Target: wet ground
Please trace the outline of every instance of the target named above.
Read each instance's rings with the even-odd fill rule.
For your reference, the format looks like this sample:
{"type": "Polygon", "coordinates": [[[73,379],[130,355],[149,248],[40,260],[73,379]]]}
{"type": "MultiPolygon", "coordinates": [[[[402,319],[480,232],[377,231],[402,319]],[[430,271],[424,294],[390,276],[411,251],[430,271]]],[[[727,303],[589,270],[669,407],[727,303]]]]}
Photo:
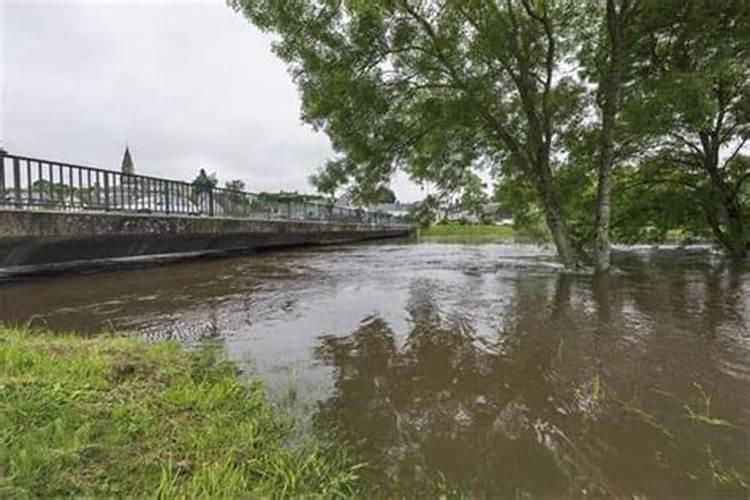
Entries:
{"type": "Polygon", "coordinates": [[[518,245],[458,245],[389,243],[282,252],[228,259],[198,261],[148,269],[0,283],[0,322],[17,323],[28,321],[56,329],[95,333],[103,329],[129,330],[150,338],[176,338],[187,343],[212,342],[222,345],[245,370],[263,377],[274,396],[305,409],[311,429],[336,429],[361,459],[371,464],[364,474],[380,492],[429,495],[461,490],[477,496],[537,497],[542,496],[747,496],[750,486],[750,272],[730,265],[708,249],[629,249],[614,256],[619,272],[605,279],[562,273],[547,249],[518,245]]]}

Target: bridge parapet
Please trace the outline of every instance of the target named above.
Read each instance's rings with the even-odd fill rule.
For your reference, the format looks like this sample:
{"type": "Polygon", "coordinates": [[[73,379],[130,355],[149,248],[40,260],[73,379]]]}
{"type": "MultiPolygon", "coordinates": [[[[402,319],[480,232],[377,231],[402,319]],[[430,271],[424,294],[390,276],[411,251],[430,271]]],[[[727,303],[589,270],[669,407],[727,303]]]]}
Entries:
{"type": "Polygon", "coordinates": [[[50,210],[70,212],[107,212],[208,217],[223,217],[272,220],[347,222],[380,225],[404,224],[404,219],[389,214],[342,206],[292,195],[276,195],[235,190],[111,170],[50,160],[14,155],[0,149],[0,208],[14,208],[20,210],[50,210]]]}
{"type": "Polygon", "coordinates": [[[121,258],[209,254],[303,245],[318,245],[407,236],[413,228],[397,217],[319,203],[277,200],[266,204],[255,203],[252,193],[218,189],[198,193],[192,184],[5,154],[0,160],[0,275],[26,271],[31,265],[35,271],[88,263],[104,263],[121,258]]]}

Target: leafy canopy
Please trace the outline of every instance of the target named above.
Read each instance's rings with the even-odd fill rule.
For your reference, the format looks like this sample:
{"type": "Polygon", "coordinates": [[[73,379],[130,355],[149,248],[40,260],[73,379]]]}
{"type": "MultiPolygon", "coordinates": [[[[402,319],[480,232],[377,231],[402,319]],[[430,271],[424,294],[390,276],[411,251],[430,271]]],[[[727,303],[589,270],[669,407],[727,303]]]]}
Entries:
{"type": "Polygon", "coordinates": [[[415,1],[397,0],[287,0],[230,0],[230,4],[244,13],[258,28],[280,35],[274,49],[287,64],[302,93],[304,119],[329,135],[337,154],[313,180],[324,193],[351,183],[365,195],[386,184],[397,168],[406,171],[415,181],[430,181],[447,192],[474,181],[476,171],[502,166],[530,171],[575,126],[581,101],[581,87],[564,74],[553,75],[574,48],[574,37],[569,35],[578,15],[575,1],[519,2],[508,3],[480,0],[415,1]]]}

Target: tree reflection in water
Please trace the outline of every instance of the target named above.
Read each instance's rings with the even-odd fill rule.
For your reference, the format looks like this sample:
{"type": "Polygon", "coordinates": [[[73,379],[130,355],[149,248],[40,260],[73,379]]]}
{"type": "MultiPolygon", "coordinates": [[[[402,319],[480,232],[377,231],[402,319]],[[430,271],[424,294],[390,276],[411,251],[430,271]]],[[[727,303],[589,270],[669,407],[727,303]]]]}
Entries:
{"type": "Polygon", "coordinates": [[[99,331],[104,324],[162,339],[165,335],[189,342],[214,335],[240,363],[249,358],[272,389],[282,393],[292,371],[305,409],[321,400],[315,422],[323,429],[336,426],[370,467],[365,470],[371,482],[395,496],[434,495],[433,485],[458,485],[475,496],[583,496],[583,490],[592,496],[706,497],[724,493],[745,498],[750,494],[742,489],[750,473],[750,273],[741,266],[733,267],[706,249],[630,249],[615,256],[614,263],[621,270],[604,279],[558,274],[543,249],[520,245],[473,245],[389,244],[270,254],[259,257],[195,262],[177,266],[6,285],[0,288],[0,321],[15,323],[40,315],[47,326],[60,331],[99,331]],[[324,331],[337,335],[319,339],[324,331]]]}
{"type": "Polygon", "coordinates": [[[742,493],[741,481],[717,484],[716,465],[723,474],[750,469],[750,459],[737,442],[748,441],[748,416],[741,405],[750,402],[740,379],[724,375],[721,367],[733,357],[731,346],[711,341],[727,325],[741,329],[746,318],[737,311],[739,282],[724,270],[706,267],[699,277],[659,279],[659,272],[633,261],[630,276],[599,279],[562,275],[520,275],[514,281],[513,298],[506,317],[510,318],[490,341],[476,334],[470,318],[443,313],[429,280],[414,281],[406,307],[411,327],[403,338],[378,316],[367,317],[350,337],[323,337],[315,355],[335,371],[335,395],[321,404],[315,422],[324,429],[333,425],[369,465],[367,478],[385,493],[432,494],[436,484],[454,484],[477,496],[557,496],[706,495],[718,492],[742,493]],[[706,423],[690,418],[686,408],[704,408],[703,391],[714,395],[713,411],[727,419],[728,424],[706,423]],[[671,310],[691,303],[686,319],[694,325],[683,333],[680,329],[686,316],[671,310]]]}

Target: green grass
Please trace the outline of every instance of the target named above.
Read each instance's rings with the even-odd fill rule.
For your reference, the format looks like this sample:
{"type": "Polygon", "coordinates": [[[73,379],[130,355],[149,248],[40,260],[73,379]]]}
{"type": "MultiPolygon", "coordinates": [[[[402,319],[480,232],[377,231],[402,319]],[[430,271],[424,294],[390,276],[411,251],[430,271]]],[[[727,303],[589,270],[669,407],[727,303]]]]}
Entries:
{"type": "Polygon", "coordinates": [[[420,230],[419,235],[420,239],[428,241],[453,242],[465,242],[469,243],[476,242],[507,242],[515,240],[517,236],[516,232],[511,226],[483,225],[439,224],[420,230]]]}
{"type": "Polygon", "coordinates": [[[235,367],[206,350],[189,353],[173,343],[147,343],[131,338],[111,336],[88,338],[0,328],[0,497],[114,496],[189,497],[349,496],[356,493],[357,471],[341,448],[310,438],[293,446],[288,444],[292,428],[265,398],[258,382],[246,383],[237,377],[235,367]]]}

